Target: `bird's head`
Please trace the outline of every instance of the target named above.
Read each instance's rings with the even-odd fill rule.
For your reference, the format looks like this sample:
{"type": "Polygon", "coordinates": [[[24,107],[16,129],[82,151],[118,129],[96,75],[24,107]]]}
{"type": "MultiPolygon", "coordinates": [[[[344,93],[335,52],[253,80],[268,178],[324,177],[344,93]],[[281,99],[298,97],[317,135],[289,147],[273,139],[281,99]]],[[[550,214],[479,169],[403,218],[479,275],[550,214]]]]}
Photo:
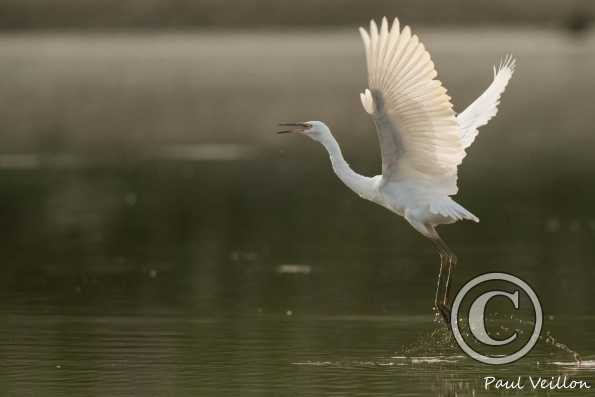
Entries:
{"type": "Polygon", "coordinates": [[[330,129],[323,122],[319,121],[308,121],[306,122],[280,123],[279,126],[285,128],[282,130],[277,132],[278,134],[291,133],[299,133],[307,136],[314,140],[319,141],[324,137],[330,134],[330,129]]]}

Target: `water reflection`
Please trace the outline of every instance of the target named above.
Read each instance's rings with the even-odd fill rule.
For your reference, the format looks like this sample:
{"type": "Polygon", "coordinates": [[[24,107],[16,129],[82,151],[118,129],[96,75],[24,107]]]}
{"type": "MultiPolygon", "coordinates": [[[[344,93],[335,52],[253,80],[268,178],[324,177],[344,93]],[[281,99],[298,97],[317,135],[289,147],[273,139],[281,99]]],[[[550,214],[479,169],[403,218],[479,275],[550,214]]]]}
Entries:
{"type": "Polygon", "coordinates": [[[454,288],[483,271],[507,271],[529,281],[539,293],[547,320],[544,328],[584,357],[580,367],[564,352],[542,342],[529,357],[507,368],[488,368],[462,356],[433,320],[431,311],[438,261],[434,248],[399,219],[351,194],[334,178],[324,152],[302,139],[278,141],[272,130],[278,119],[328,119],[354,168],[370,175],[378,171],[378,152],[372,128],[357,100],[364,81],[363,57],[356,33],[188,35],[61,37],[7,37],[2,48],[3,96],[8,103],[28,103],[4,109],[0,182],[3,267],[0,288],[0,388],[10,395],[340,395],[483,395],[483,376],[501,376],[569,374],[593,381],[594,222],[593,147],[590,76],[594,70],[593,41],[587,34],[579,45],[549,31],[499,32],[484,36],[429,29],[426,34],[445,84],[460,105],[474,98],[489,81],[491,63],[511,49],[519,58],[519,70],[502,104],[502,116],[482,134],[461,169],[461,201],[483,219],[479,225],[457,224],[444,229],[444,236],[460,258],[454,288]],[[321,65],[298,55],[305,47],[326,58],[321,65]],[[263,65],[262,58],[274,56],[275,62],[263,65]]]}
{"type": "MultiPolygon", "coordinates": [[[[454,348],[440,355],[408,355],[401,353],[420,335],[437,326],[424,317],[386,316],[371,318],[313,317],[291,317],[261,314],[257,316],[228,318],[222,317],[205,318],[172,316],[114,316],[6,315],[0,327],[0,337],[11,342],[0,347],[4,364],[0,386],[10,394],[81,394],[90,393],[102,395],[168,395],[173,390],[182,395],[225,395],[249,392],[255,394],[275,392],[284,395],[356,394],[381,395],[406,393],[410,395],[498,395],[496,391],[484,392],[484,376],[512,378],[522,375],[547,376],[567,375],[591,382],[595,381],[593,356],[579,365],[565,360],[562,354],[544,350],[541,345],[523,361],[503,368],[481,365],[462,355],[454,348]],[[391,347],[402,352],[391,354],[391,347]]],[[[591,320],[575,335],[582,340],[593,339],[591,320]]]]}

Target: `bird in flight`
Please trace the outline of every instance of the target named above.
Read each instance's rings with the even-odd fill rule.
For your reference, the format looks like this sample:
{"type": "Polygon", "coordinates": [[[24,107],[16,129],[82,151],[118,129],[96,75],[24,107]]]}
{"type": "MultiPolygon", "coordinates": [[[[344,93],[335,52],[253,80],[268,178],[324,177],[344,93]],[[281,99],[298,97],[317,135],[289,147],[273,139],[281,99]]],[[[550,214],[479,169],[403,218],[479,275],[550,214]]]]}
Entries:
{"type": "Polygon", "coordinates": [[[478,128],[486,124],[497,113],[500,97],[515,69],[515,60],[509,55],[494,70],[493,81],[485,91],[461,113],[455,115],[449,96],[439,80],[434,65],[426,48],[407,25],[402,30],[396,17],[391,27],[384,17],[379,28],[373,19],[368,32],[363,28],[359,29],[365,47],[369,88],[360,94],[363,108],[371,117],[377,131],[382,161],[382,174],[372,177],[363,176],[353,171],[345,160],[338,144],[327,125],[320,121],[314,121],[278,124],[286,128],[278,133],[297,133],[305,135],[322,144],[328,152],[333,170],[343,183],[361,197],[376,203],[401,216],[415,229],[434,243],[438,250],[441,260],[437,283],[434,306],[446,323],[450,323],[449,291],[457,258],[437,232],[437,226],[464,220],[480,222],[476,216],[451,198],[457,193],[457,169],[478,134],[478,128]]]}

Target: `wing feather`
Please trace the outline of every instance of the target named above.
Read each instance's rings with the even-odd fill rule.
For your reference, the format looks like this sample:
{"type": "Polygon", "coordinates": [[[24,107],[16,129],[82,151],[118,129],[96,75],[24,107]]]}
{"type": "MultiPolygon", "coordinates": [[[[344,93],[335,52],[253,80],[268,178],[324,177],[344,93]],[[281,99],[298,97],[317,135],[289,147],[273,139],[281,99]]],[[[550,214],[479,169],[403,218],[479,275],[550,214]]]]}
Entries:
{"type": "Polygon", "coordinates": [[[462,129],[462,140],[465,148],[469,147],[474,141],[478,133],[478,128],[487,124],[489,120],[497,114],[500,98],[514,72],[516,61],[510,54],[502,60],[497,69],[494,65],[494,78],[487,90],[462,112],[456,117],[462,129]]]}
{"type": "Polygon", "coordinates": [[[365,45],[369,88],[360,95],[365,110],[372,115],[378,134],[382,157],[383,177],[388,181],[406,177],[413,174],[429,181],[449,181],[445,186],[448,194],[456,194],[456,183],[457,167],[465,156],[460,129],[450,99],[440,81],[435,79],[437,74],[429,53],[419,39],[407,25],[401,29],[398,19],[394,19],[391,27],[384,17],[379,28],[375,21],[370,22],[369,32],[362,28],[359,30],[365,45]]]}

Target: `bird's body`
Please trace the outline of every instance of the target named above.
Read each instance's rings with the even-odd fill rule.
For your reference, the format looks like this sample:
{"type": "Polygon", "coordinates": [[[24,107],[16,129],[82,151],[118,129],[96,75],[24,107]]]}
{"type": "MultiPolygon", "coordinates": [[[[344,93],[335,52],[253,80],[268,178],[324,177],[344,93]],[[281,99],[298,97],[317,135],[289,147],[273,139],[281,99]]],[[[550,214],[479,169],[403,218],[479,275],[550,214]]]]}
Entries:
{"type": "Polygon", "coordinates": [[[371,20],[369,32],[360,28],[366,51],[369,87],[360,96],[363,107],[371,117],[376,128],[382,156],[382,174],[372,177],[362,176],[353,171],[343,157],[340,147],[327,126],[319,121],[281,124],[293,128],[282,132],[300,132],[321,143],[329,153],[333,170],[345,185],[361,197],[380,205],[403,217],[418,231],[435,243],[442,257],[435,304],[446,320],[449,316],[448,296],[451,274],[457,259],[437,233],[436,226],[463,220],[480,221],[477,217],[451,198],[458,192],[457,171],[469,147],[478,133],[477,129],[486,124],[497,112],[500,97],[514,71],[515,60],[508,56],[494,72],[494,80],[487,90],[464,111],[456,116],[449,98],[439,80],[429,54],[407,25],[401,31],[398,19],[390,26],[384,17],[380,28],[371,20]],[[449,272],[445,281],[442,276],[447,264],[449,272]]]}
{"type": "Polygon", "coordinates": [[[352,170],[344,158],[337,142],[327,126],[321,122],[311,121],[310,124],[317,127],[321,132],[316,138],[328,151],[331,161],[332,168],[343,183],[362,198],[373,202],[403,217],[417,230],[428,237],[433,237],[431,228],[443,224],[453,223],[460,219],[466,219],[477,220],[477,218],[449,197],[447,187],[449,181],[444,181],[444,188],[440,189],[440,185],[425,183],[414,176],[404,176],[398,179],[390,180],[381,175],[370,177],[363,176],[352,170]]]}

